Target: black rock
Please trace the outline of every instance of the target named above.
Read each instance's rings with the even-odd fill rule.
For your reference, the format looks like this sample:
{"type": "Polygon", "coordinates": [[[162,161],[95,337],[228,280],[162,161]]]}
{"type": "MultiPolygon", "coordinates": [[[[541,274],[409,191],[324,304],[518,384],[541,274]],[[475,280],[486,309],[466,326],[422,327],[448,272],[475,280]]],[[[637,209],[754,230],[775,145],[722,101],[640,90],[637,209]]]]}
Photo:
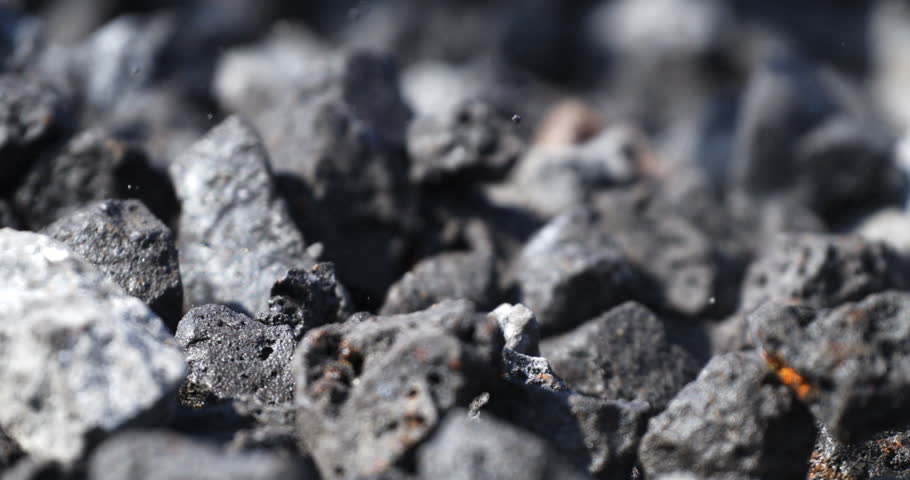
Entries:
{"type": "Polygon", "coordinates": [[[513,272],[519,286],[521,302],[534,311],[543,334],[567,330],[596,314],[631,298],[632,292],[642,284],[640,275],[606,232],[597,228],[598,214],[590,209],[577,208],[560,215],[535,234],[514,261],[513,272]]]}
{"type": "Polygon", "coordinates": [[[305,470],[302,465],[293,459],[266,452],[240,453],[223,452],[219,448],[176,433],[164,431],[128,431],[116,436],[99,446],[89,460],[87,476],[90,480],[123,480],[127,479],[160,480],[177,478],[210,479],[242,479],[246,480],[261,479],[306,479],[317,478],[305,470]]]}
{"type": "Polygon", "coordinates": [[[243,397],[250,397],[255,401],[265,404],[279,404],[288,402],[293,398],[294,380],[289,366],[297,340],[293,325],[267,325],[220,305],[207,305],[191,309],[180,322],[177,329],[176,340],[187,356],[189,370],[186,383],[182,389],[182,402],[203,405],[209,401],[243,397]]]}
{"type": "Polygon", "coordinates": [[[54,90],[34,78],[10,74],[0,75],[0,123],[3,132],[0,136],[0,153],[3,159],[0,163],[0,193],[6,193],[16,186],[16,182],[25,171],[29,168],[35,157],[68,130],[70,120],[67,116],[64,98],[54,90]]]}
{"type": "Polygon", "coordinates": [[[845,302],[858,300],[869,294],[890,289],[902,289],[910,287],[910,279],[904,272],[903,262],[898,254],[881,242],[865,240],[857,236],[813,234],[783,234],[775,237],[768,245],[760,257],[750,266],[742,288],[740,310],[746,312],[753,310],[766,301],[777,302],[793,302],[816,308],[833,307],[845,302]]]}
{"type": "Polygon", "coordinates": [[[762,360],[752,352],[724,354],[713,358],[694,381],[682,389],[663,413],[651,419],[640,446],[639,459],[648,478],[676,472],[689,472],[699,478],[805,478],[815,436],[814,422],[811,415],[785,386],[778,383],[762,360]]]}
{"type": "Polygon", "coordinates": [[[350,313],[351,303],[346,290],[336,279],[334,265],[330,263],[316,263],[309,271],[293,268],[275,282],[270,290],[269,315],[258,315],[258,319],[268,319],[273,314],[280,314],[290,317],[281,322],[290,322],[300,327],[301,332],[330,323],[345,320],[350,313]]]}
{"type": "Polygon", "coordinates": [[[597,478],[616,479],[626,479],[630,477],[641,437],[644,433],[650,407],[647,403],[600,399],[569,391],[558,391],[533,385],[522,386],[516,385],[510,389],[503,389],[493,394],[488,407],[490,411],[507,420],[544,438],[573,465],[580,470],[587,471],[597,478]]]}
{"type": "Polygon", "coordinates": [[[62,218],[44,229],[44,233],[64,243],[102,271],[129,294],[145,302],[162,318],[171,330],[175,330],[183,311],[183,292],[174,238],[169,228],[159,220],[138,200],[107,200],[87,207],[62,218]]]}
{"type": "Polygon", "coordinates": [[[481,309],[489,307],[495,294],[496,282],[496,274],[493,256],[487,252],[449,252],[426,258],[417,263],[411,270],[389,288],[381,313],[387,315],[402,313],[409,313],[425,309],[438,302],[449,299],[462,299],[472,301],[481,309]]]}
{"type": "Polygon", "coordinates": [[[841,479],[845,480],[878,479],[907,479],[907,471],[910,467],[910,433],[905,429],[887,431],[877,434],[871,439],[864,442],[846,444],[840,442],[830,435],[824,425],[820,425],[815,447],[810,460],[809,480],[841,479]]]}
{"type": "Polygon", "coordinates": [[[185,301],[191,305],[210,303],[224,303],[249,313],[265,311],[273,283],[291,268],[310,268],[315,262],[306,253],[302,236],[295,228],[284,203],[275,190],[266,152],[255,130],[241,119],[232,116],[212,130],[170,165],[169,171],[181,204],[178,243],[181,270],[185,287],[185,301]]]}
{"type": "Polygon", "coordinates": [[[664,329],[657,317],[646,308],[636,303],[627,303],[614,308],[567,333],[546,339],[541,347],[544,356],[549,360],[557,374],[575,391],[604,399],[638,400],[648,402],[655,411],[661,411],[681,388],[697,375],[699,366],[692,356],[679,347],[668,343],[664,329]]]}
{"type": "Polygon", "coordinates": [[[409,126],[407,136],[407,147],[411,158],[410,179],[416,183],[465,182],[463,183],[500,180],[506,175],[522,153],[523,144],[507,114],[498,112],[491,104],[479,101],[469,101],[461,105],[446,118],[439,118],[432,116],[416,118],[409,126]]]}
{"type": "Polygon", "coordinates": [[[502,338],[495,321],[475,312],[470,302],[447,301],[415,314],[384,317],[356,315],[343,324],[333,324],[309,331],[298,347],[294,362],[297,388],[296,394],[298,433],[304,448],[310,452],[324,478],[334,479],[381,473],[398,465],[433,431],[449,409],[458,406],[467,407],[470,401],[496,381],[502,338]]]}
{"type": "Polygon", "coordinates": [[[70,213],[97,201],[115,198],[139,198],[159,219],[168,220],[176,209],[173,190],[166,176],[148,165],[144,152],[112,138],[104,131],[95,129],[85,131],[74,137],[58,152],[48,153],[37,159],[15,194],[14,204],[24,221],[33,229],[41,228],[70,213]]]}
{"type": "Polygon", "coordinates": [[[910,396],[910,348],[906,341],[910,328],[910,294],[893,292],[870,295],[860,302],[844,304],[830,311],[768,303],[749,316],[749,322],[758,344],[769,363],[777,369],[781,377],[809,407],[817,419],[826,425],[832,435],[843,442],[863,441],[884,430],[898,428],[910,423],[910,416],[904,407],[910,396]]]}
{"type": "Polygon", "coordinates": [[[523,430],[486,415],[479,418],[470,418],[465,410],[456,409],[448,414],[431,440],[419,450],[417,457],[418,472],[421,478],[432,479],[468,480],[473,479],[549,479],[553,478],[582,479],[589,477],[569,464],[544,441],[523,430]]]}

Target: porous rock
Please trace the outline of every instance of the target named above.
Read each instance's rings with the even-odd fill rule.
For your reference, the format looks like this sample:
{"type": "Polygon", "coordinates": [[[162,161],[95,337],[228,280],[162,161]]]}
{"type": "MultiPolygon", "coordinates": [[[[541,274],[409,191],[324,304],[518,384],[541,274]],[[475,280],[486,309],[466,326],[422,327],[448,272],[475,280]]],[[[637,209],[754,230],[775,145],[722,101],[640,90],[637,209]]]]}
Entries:
{"type": "Polygon", "coordinates": [[[717,479],[805,478],[815,436],[814,422],[811,415],[785,386],[779,383],[761,359],[752,352],[716,355],[692,383],[683,388],[662,413],[651,419],[639,450],[639,459],[646,475],[655,476],[677,472],[689,472],[700,478],[717,479]]]}
{"type": "Polygon", "coordinates": [[[495,322],[475,313],[473,304],[462,301],[447,301],[415,314],[383,317],[356,315],[344,323],[328,325],[309,331],[299,345],[294,362],[297,389],[296,394],[298,433],[304,446],[310,453],[324,478],[335,479],[379,474],[393,468],[433,431],[449,409],[458,406],[464,407],[496,380],[502,339],[495,322]]]}
{"type": "Polygon", "coordinates": [[[107,200],[89,206],[60,219],[44,229],[43,233],[65,244],[103,272],[129,294],[143,301],[164,320],[171,330],[175,330],[183,311],[183,292],[174,237],[169,228],[159,220],[139,200],[107,200]]]}
{"type": "Polygon", "coordinates": [[[178,244],[181,270],[185,288],[185,301],[190,304],[223,303],[251,312],[266,311],[271,285],[292,267],[309,268],[314,263],[305,252],[304,240],[291,221],[284,203],[275,190],[266,152],[255,130],[238,117],[230,117],[212,130],[170,165],[169,172],[182,207],[179,224],[178,244]]]}
{"type": "Polygon", "coordinates": [[[566,333],[546,339],[541,346],[543,354],[550,362],[554,370],[573,390],[592,396],[608,399],[639,400],[647,402],[657,411],[662,410],[681,388],[697,375],[699,366],[693,357],[681,348],[668,342],[663,326],[656,316],[640,304],[629,302],[614,308],[566,333]]]}
{"type": "Polygon", "coordinates": [[[179,323],[175,339],[186,354],[189,371],[182,401],[189,403],[204,403],[211,398],[219,400],[248,396],[264,404],[278,404],[290,401],[293,396],[294,382],[290,369],[290,363],[296,343],[294,327],[290,325],[267,325],[221,305],[204,305],[190,310],[179,323]]]}
{"type": "Polygon", "coordinates": [[[910,293],[886,292],[869,296],[858,302],[844,304],[829,311],[776,303],[767,303],[749,316],[750,327],[763,354],[790,379],[789,384],[834,437],[845,442],[863,441],[884,430],[900,428],[910,422],[910,417],[903,407],[910,398],[910,348],[905,344],[910,331],[910,293]]]}
{"type": "Polygon", "coordinates": [[[3,384],[16,386],[0,390],[4,407],[0,413],[0,427],[32,457],[65,463],[74,461],[93,443],[126,424],[145,421],[161,423],[171,403],[170,399],[185,374],[185,361],[160,319],[139,300],[129,296],[100,272],[61,243],[42,235],[3,229],[0,233],[0,268],[6,280],[0,287],[0,344],[0,378],[3,384]]]}

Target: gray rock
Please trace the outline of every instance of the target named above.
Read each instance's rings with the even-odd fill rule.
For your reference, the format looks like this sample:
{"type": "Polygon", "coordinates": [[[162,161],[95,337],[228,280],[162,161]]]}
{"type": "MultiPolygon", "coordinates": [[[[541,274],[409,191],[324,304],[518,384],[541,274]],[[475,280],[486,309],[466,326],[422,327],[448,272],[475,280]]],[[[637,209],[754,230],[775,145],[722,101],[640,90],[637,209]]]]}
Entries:
{"type": "Polygon", "coordinates": [[[575,391],[605,399],[638,400],[648,402],[657,411],[662,410],[678,391],[697,375],[699,367],[695,359],[681,348],[668,342],[663,326],[657,317],[646,308],[636,303],[630,302],[616,307],[564,334],[546,339],[541,346],[543,356],[549,360],[557,374],[575,391]]]}
{"type": "Polygon", "coordinates": [[[815,447],[811,457],[809,478],[822,480],[832,478],[847,480],[876,479],[906,479],[908,468],[910,468],[910,433],[905,429],[884,431],[864,442],[845,444],[835,439],[823,425],[819,425],[819,432],[815,447]]]}
{"type": "Polygon", "coordinates": [[[518,428],[487,416],[470,420],[463,410],[454,410],[448,414],[431,440],[419,450],[417,457],[418,470],[421,478],[446,480],[499,479],[583,479],[589,477],[572,467],[563,459],[544,441],[518,428]]]}
{"type": "Polygon", "coordinates": [[[389,288],[381,313],[387,315],[402,313],[409,313],[425,309],[438,302],[449,299],[462,299],[472,301],[481,309],[488,307],[494,294],[496,283],[494,259],[489,252],[449,252],[440,254],[421,260],[406,274],[389,288]]]}
{"type": "Polygon", "coordinates": [[[178,263],[178,256],[173,236],[169,228],[159,220],[139,200],[106,200],[77,211],[59,220],[45,228],[43,233],[65,244],[100,270],[129,294],[143,301],[162,318],[171,330],[175,330],[183,311],[183,290],[178,263]]]}
{"type": "Polygon", "coordinates": [[[128,144],[112,138],[105,130],[91,129],[74,136],[58,151],[50,151],[36,159],[31,169],[15,193],[13,200],[24,221],[33,229],[39,229],[66,215],[97,201],[115,198],[139,198],[160,219],[168,219],[176,208],[172,187],[166,176],[151,167],[142,151],[128,144]]]}
{"type": "Polygon", "coordinates": [[[293,268],[275,282],[270,290],[269,315],[258,315],[257,320],[268,322],[277,318],[275,314],[283,315],[288,318],[280,318],[280,323],[292,323],[302,332],[325,324],[337,322],[347,318],[351,313],[352,302],[345,288],[337,281],[333,263],[316,263],[308,270],[293,268]]]}
{"type": "Polygon", "coordinates": [[[172,342],[164,324],[139,300],[129,296],[100,272],[61,243],[41,235],[4,229],[0,233],[0,270],[6,280],[0,287],[0,344],[0,383],[16,387],[0,389],[0,401],[5,407],[0,413],[0,427],[32,457],[69,463],[77,459],[91,444],[127,424],[141,421],[160,422],[185,371],[184,357],[172,342]]]}
{"type": "Polygon", "coordinates": [[[43,44],[45,29],[44,22],[37,17],[8,9],[0,14],[0,69],[7,72],[12,71],[22,71],[33,61],[43,44]]]}
{"type": "Polygon", "coordinates": [[[670,403],[664,412],[651,419],[640,446],[639,459],[648,477],[677,472],[690,472],[699,478],[722,479],[805,478],[815,436],[814,422],[811,415],[785,386],[778,383],[762,360],[751,352],[725,354],[713,358],[694,381],[685,387],[670,403]]]}
{"type": "Polygon", "coordinates": [[[512,390],[501,390],[493,395],[489,409],[501,417],[544,438],[573,465],[581,471],[588,471],[593,477],[611,479],[626,479],[630,477],[641,437],[644,433],[650,407],[647,403],[600,399],[569,391],[557,391],[532,385],[516,385],[512,390]]]}
{"type": "Polygon", "coordinates": [[[201,480],[307,479],[313,478],[292,459],[265,452],[241,453],[224,453],[213,445],[209,445],[175,433],[164,431],[130,431],[118,435],[101,444],[91,457],[87,468],[89,480],[162,480],[178,478],[191,478],[201,480]]]}
{"type": "Polygon", "coordinates": [[[502,354],[502,377],[506,380],[521,385],[529,385],[552,391],[568,391],[569,387],[565,383],[554,371],[548,360],[544,357],[528,355],[517,352],[509,348],[504,348],[502,354]]]}
{"type": "Polygon", "coordinates": [[[882,243],[863,239],[857,236],[813,234],[780,234],[773,239],[759,258],[750,266],[742,287],[740,311],[747,312],[753,310],[766,301],[777,302],[793,302],[816,308],[833,307],[845,302],[858,300],[869,294],[890,289],[902,289],[910,286],[910,280],[904,272],[903,262],[897,253],[882,243]]]}
{"type": "Polygon", "coordinates": [[[303,239],[288,215],[284,202],[278,197],[274,187],[267,155],[258,136],[252,127],[237,117],[231,117],[213,129],[171,165],[169,171],[182,207],[179,225],[178,244],[181,268],[185,287],[185,301],[190,304],[225,303],[249,312],[266,311],[271,285],[293,267],[310,268],[314,262],[306,254],[303,239]]]}
{"type": "Polygon", "coordinates": [[[863,441],[884,430],[902,427],[910,422],[910,416],[903,407],[910,398],[910,350],[905,340],[910,333],[910,293],[887,292],[868,296],[860,302],[846,303],[829,311],[769,302],[750,315],[749,322],[761,351],[772,365],[780,370],[782,378],[808,406],[817,419],[826,425],[833,436],[844,442],[863,441]]]}
{"type": "Polygon", "coordinates": [[[540,355],[539,346],[540,339],[539,326],[533,312],[525,306],[521,304],[512,305],[508,304],[502,304],[490,313],[491,317],[495,318],[504,336],[505,342],[505,347],[521,354],[536,356],[540,355]]]}
{"type": "Polygon", "coordinates": [[[567,330],[596,314],[629,299],[640,279],[639,274],[607,233],[596,228],[598,214],[588,209],[576,208],[557,217],[536,233],[527,243],[513,263],[513,272],[521,292],[521,302],[535,312],[543,334],[567,330]]]}
{"type": "Polygon", "coordinates": [[[290,365],[297,339],[292,325],[267,325],[220,305],[206,305],[191,309],[180,322],[177,329],[176,340],[186,354],[188,366],[187,384],[183,389],[182,401],[191,404],[205,404],[208,399],[221,400],[248,396],[263,404],[278,404],[290,401],[293,397],[294,380],[290,370],[290,365]]]}
{"type": "Polygon", "coordinates": [[[495,181],[503,178],[522,154],[523,144],[507,114],[496,110],[492,105],[481,101],[468,101],[458,107],[446,118],[431,116],[418,117],[409,126],[407,136],[407,147],[411,158],[410,179],[416,183],[429,183],[495,181]]]}
{"type": "Polygon", "coordinates": [[[23,174],[38,151],[65,131],[68,120],[64,110],[65,105],[63,97],[42,82],[38,82],[34,78],[10,74],[0,76],[0,136],[0,153],[4,159],[0,163],[0,191],[4,192],[13,187],[16,181],[23,174]]]}
{"type": "Polygon", "coordinates": [[[381,473],[392,469],[432,432],[448,410],[456,406],[467,407],[470,401],[496,381],[502,339],[495,322],[475,313],[473,305],[462,301],[447,301],[421,312],[408,315],[380,317],[356,315],[343,324],[332,324],[309,331],[298,347],[294,362],[297,389],[296,394],[298,434],[306,450],[310,452],[323,477],[328,479],[351,478],[381,473]]]}

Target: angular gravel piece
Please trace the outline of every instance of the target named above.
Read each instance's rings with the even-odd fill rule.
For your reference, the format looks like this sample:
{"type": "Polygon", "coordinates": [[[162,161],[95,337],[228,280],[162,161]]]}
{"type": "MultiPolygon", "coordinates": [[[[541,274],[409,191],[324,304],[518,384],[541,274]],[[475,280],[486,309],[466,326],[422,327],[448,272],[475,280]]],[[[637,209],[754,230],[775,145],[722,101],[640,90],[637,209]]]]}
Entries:
{"type": "Polygon", "coordinates": [[[421,478],[432,479],[462,480],[485,479],[489,480],[510,479],[584,479],[589,477],[571,466],[555,452],[545,441],[509,424],[488,416],[472,419],[462,410],[456,409],[449,413],[430,442],[420,449],[417,456],[418,471],[421,478]]]}
{"type": "Polygon", "coordinates": [[[418,117],[410,124],[407,134],[407,147],[411,158],[410,177],[413,182],[430,184],[448,182],[461,182],[465,183],[500,180],[506,175],[522,153],[523,144],[507,114],[498,111],[490,104],[480,101],[467,101],[450,113],[448,118],[418,117]]]}
{"type": "Polygon", "coordinates": [[[678,391],[697,375],[699,366],[693,357],[681,348],[668,342],[663,326],[656,316],[646,308],[633,301],[614,308],[567,333],[546,339],[541,346],[543,354],[550,362],[554,370],[573,390],[599,398],[646,401],[657,411],[662,410],[678,391]]]}
{"type": "Polygon", "coordinates": [[[437,255],[423,259],[399,280],[390,287],[381,310],[382,314],[387,315],[416,312],[427,308],[440,301],[462,299],[472,301],[481,309],[489,307],[496,288],[496,275],[493,255],[486,252],[451,252],[437,255]]]}
{"type": "Polygon", "coordinates": [[[140,198],[159,219],[169,219],[176,209],[172,186],[165,175],[155,170],[149,165],[143,152],[129,145],[114,139],[106,132],[100,129],[92,129],[83,132],[70,139],[60,151],[48,153],[35,160],[34,164],[15,193],[14,204],[24,221],[33,229],[39,229],[64,216],[97,201],[114,198],[140,198]]]}
{"type": "Polygon", "coordinates": [[[266,152],[257,134],[252,127],[237,117],[231,117],[216,127],[171,164],[169,171],[182,206],[179,225],[178,244],[181,268],[185,287],[185,301],[189,304],[223,303],[251,312],[266,311],[272,284],[291,268],[310,268],[315,262],[306,254],[303,239],[288,215],[285,204],[276,194],[266,152]]]}
{"type": "Polygon", "coordinates": [[[270,290],[269,315],[257,315],[257,320],[268,322],[278,319],[274,314],[281,314],[280,323],[292,323],[298,331],[297,336],[310,329],[330,323],[334,323],[345,319],[350,315],[351,301],[345,288],[337,280],[333,263],[316,263],[309,271],[293,268],[275,282],[270,290]]]}
{"type": "Polygon", "coordinates": [[[785,386],[778,383],[769,369],[757,355],[751,352],[726,354],[713,357],[695,381],[685,387],[670,403],[665,411],[650,420],[647,432],[640,443],[639,458],[647,477],[678,472],[690,472],[698,478],[717,479],[726,478],[749,479],[782,478],[805,478],[815,436],[814,422],[811,415],[785,386]]]}
{"type": "Polygon", "coordinates": [[[380,317],[356,315],[343,324],[332,324],[308,332],[298,347],[294,362],[297,389],[296,394],[298,433],[304,448],[311,453],[324,478],[335,479],[377,474],[392,468],[431,433],[448,410],[456,406],[467,407],[472,400],[496,381],[502,338],[495,321],[475,312],[472,303],[461,301],[447,301],[421,312],[408,315],[380,317]]]}
{"type": "Polygon", "coordinates": [[[910,422],[910,414],[905,407],[910,398],[910,346],[906,343],[910,334],[910,293],[888,292],[869,296],[860,302],[844,304],[830,311],[768,303],[749,316],[750,325],[766,358],[778,368],[778,374],[810,408],[817,419],[826,425],[833,436],[844,442],[863,441],[884,430],[903,427],[910,422]]]}
{"type": "Polygon", "coordinates": [[[833,307],[845,302],[858,300],[869,294],[891,289],[904,289],[910,287],[910,276],[906,272],[905,263],[895,251],[879,242],[865,240],[857,236],[821,234],[781,234],[774,238],[759,258],[750,266],[743,284],[741,295],[741,311],[750,312],[766,301],[777,302],[794,302],[816,308],[833,307]]]}
{"type": "Polygon", "coordinates": [[[178,256],[173,235],[168,227],[159,220],[139,200],[106,200],[77,211],[44,228],[43,233],[65,244],[103,272],[129,294],[143,301],[164,320],[173,332],[183,312],[183,290],[178,263],[178,256]]]}
{"type": "Polygon", "coordinates": [[[491,317],[495,318],[503,334],[505,341],[505,347],[521,354],[540,356],[539,346],[540,338],[539,325],[533,312],[522,304],[502,304],[490,313],[491,317]]]}
{"type": "Polygon", "coordinates": [[[577,208],[555,218],[530,239],[513,263],[513,273],[521,291],[521,302],[534,311],[544,334],[567,330],[596,314],[629,299],[631,294],[640,283],[640,276],[609,235],[595,227],[599,215],[589,209],[577,208]]]}
{"type": "Polygon", "coordinates": [[[266,325],[221,305],[204,305],[190,310],[179,323],[175,339],[186,354],[189,370],[182,402],[204,404],[210,397],[219,400],[248,396],[266,404],[278,404],[291,401],[294,390],[294,380],[290,370],[290,363],[297,340],[292,325],[266,325]]]}
{"type": "Polygon", "coordinates": [[[92,266],[61,243],[42,235],[3,229],[0,233],[0,270],[6,280],[0,286],[0,362],[0,384],[16,387],[0,389],[0,427],[32,457],[55,460],[65,463],[77,460],[85,449],[111,432],[131,422],[161,421],[185,372],[185,361],[160,319],[139,300],[129,296],[92,266]]]}
{"type": "Polygon", "coordinates": [[[309,475],[293,460],[275,454],[262,452],[246,453],[225,453],[215,447],[176,433],[164,431],[128,431],[113,437],[99,446],[90,458],[88,466],[88,480],[163,480],[181,478],[200,480],[284,480],[303,480],[316,478],[309,475]]]}
{"type": "Polygon", "coordinates": [[[569,391],[555,391],[535,386],[517,386],[512,390],[493,394],[489,409],[501,417],[548,440],[552,446],[577,468],[590,473],[597,478],[626,479],[630,477],[641,437],[644,433],[650,407],[644,402],[631,402],[599,399],[569,391]]]}

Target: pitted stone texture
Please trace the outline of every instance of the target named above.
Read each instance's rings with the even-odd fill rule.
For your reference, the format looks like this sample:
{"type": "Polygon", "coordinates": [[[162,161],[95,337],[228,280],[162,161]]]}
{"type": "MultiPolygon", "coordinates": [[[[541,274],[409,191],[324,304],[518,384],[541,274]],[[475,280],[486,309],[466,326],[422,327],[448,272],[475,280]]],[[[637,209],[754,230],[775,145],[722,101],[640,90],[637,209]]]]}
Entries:
{"type": "Polygon", "coordinates": [[[255,130],[238,117],[231,117],[213,129],[170,165],[169,171],[182,207],[179,225],[178,245],[186,299],[188,304],[222,303],[235,306],[249,313],[267,310],[270,289],[275,281],[293,267],[310,268],[314,262],[305,252],[304,242],[289,216],[284,203],[275,191],[266,152],[255,130]]]}
{"type": "Polygon", "coordinates": [[[162,420],[164,410],[185,373],[185,361],[160,319],[139,300],[129,296],[100,272],[61,243],[42,235],[3,229],[0,233],[0,271],[5,279],[0,289],[0,383],[9,387],[0,389],[0,427],[32,457],[56,460],[65,463],[75,461],[92,443],[130,422],[162,420]]]}

